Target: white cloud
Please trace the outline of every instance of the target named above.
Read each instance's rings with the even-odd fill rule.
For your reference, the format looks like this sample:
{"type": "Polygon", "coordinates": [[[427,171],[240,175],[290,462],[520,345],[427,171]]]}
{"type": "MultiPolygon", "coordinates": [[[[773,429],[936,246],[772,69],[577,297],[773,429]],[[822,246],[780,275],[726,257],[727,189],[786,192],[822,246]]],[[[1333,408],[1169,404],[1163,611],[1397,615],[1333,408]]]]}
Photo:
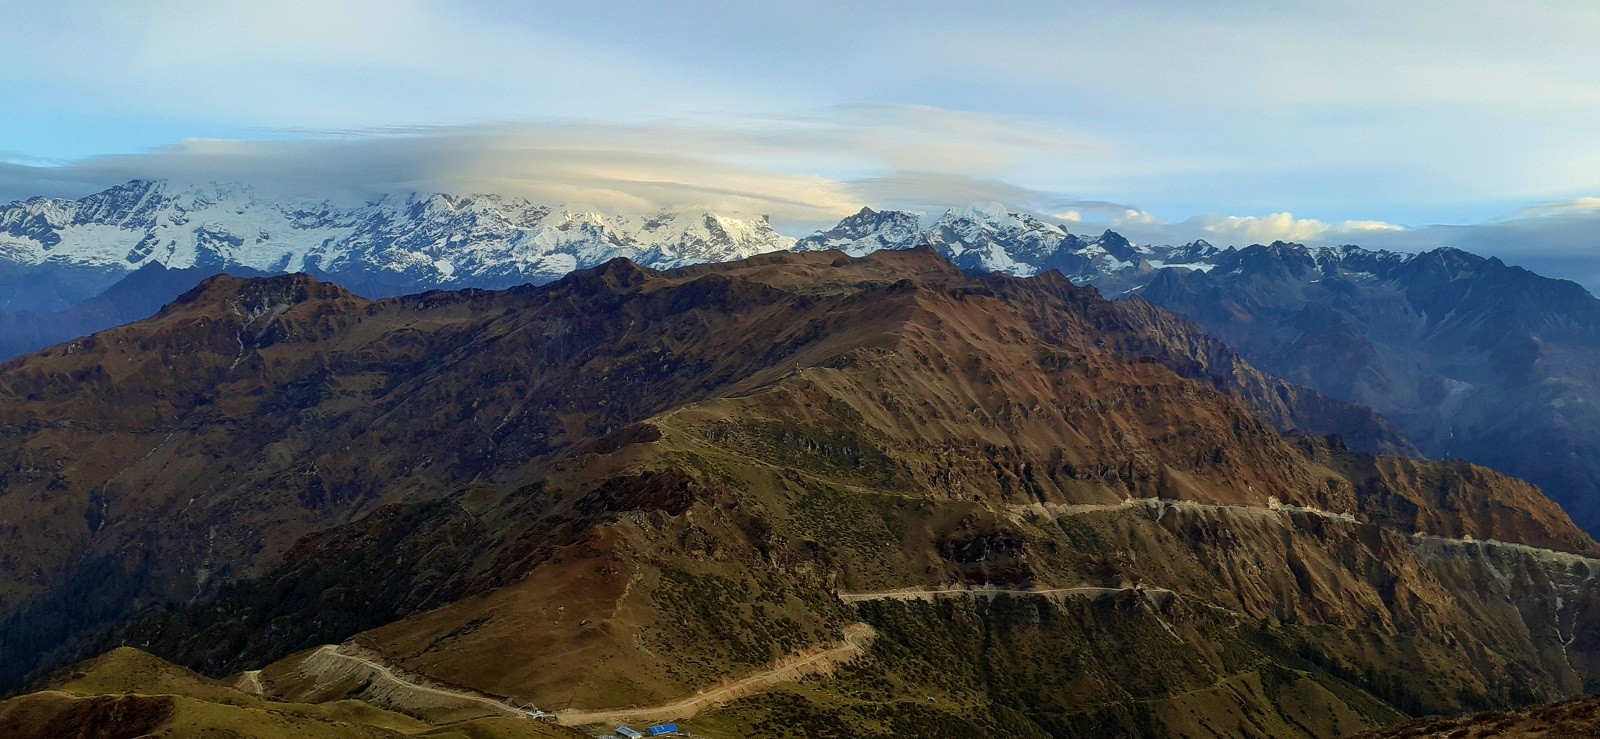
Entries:
{"type": "Polygon", "coordinates": [[[632,213],[659,208],[702,208],[724,212],[768,215],[795,231],[828,224],[868,203],[880,207],[931,208],[982,200],[1001,200],[1027,209],[1101,209],[1126,207],[1078,201],[1004,182],[1001,177],[1020,160],[1050,160],[1066,167],[1101,150],[1099,142],[1026,119],[913,106],[841,106],[804,116],[711,116],[632,123],[579,120],[497,125],[404,127],[379,130],[309,132],[278,140],[193,139],[145,153],[92,157],[58,166],[14,162],[0,167],[0,197],[85,194],[131,178],[240,182],[299,195],[348,199],[404,191],[489,192],[524,196],[535,201],[632,213]]]}
{"type": "Polygon", "coordinates": [[[1536,204],[1519,209],[1499,221],[1515,221],[1527,219],[1583,215],[1600,212],[1600,197],[1579,197],[1573,199],[1536,204]]]}
{"type": "Polygon", "coordinates": [[[1600,36],[1600,6],[1589,0],[1557,0],[1499,5],[1438,0],[1172,5],[1026,0],[974,9],[963,4],[818,0],[790,3],[536,4],[462,0],[260,0],[253,2],[59,0],[9,3],[0,22],[0,139],[36,155],[69,156],[158,145],[189,135],[249,137],[262,131],[534,121],[568,117],[624,126],[661,118],[707,120],[721,114],[740,117],[715,133],[788,117],[796,145],[777,169],[845,181],[859,176],[858,158],[873,159],[875,173],[932,172],[1008,182],[1033,191],[1095,194],[1168,213],[1381,212],[1390,220],[1454,218],[1465,202],[1478,209],[1567,195],[1600,186],[1600,140],[1592,135],[1600,104],[1593,39],[1600,36]],[[854,137],[851,156],[803,146],[804,112],[832,107],[824,138],[854,137]]]}
{"type": "Polygon", "coordinates": [[[59,166],[32,161],[0,161],[0,199],[38,195],[79,196],[131,178],[237,181],[303,195],[349,199],[399,191],[492,192],[525,196],[538,202],[637,213],[658,208],[702,208],[721,212],[771,215],[778,227],[795,234],[830,225],[863,205],[928,212],[975,202],[995,201],[1048,216],[1081,233],[1111,227],[1140,242],[1181,243],[1201,238],[1223,247],[1285,240],[1318,245],[1349,244],[1412,251],[1450,245],[1600,288],[1600,197],[1587,196],[1537,203],[1476,225],[1403,226],[1374,219],[1329,221],[1281,212],[1258,215],[1199,215],[1171,222],[1130,204],[1080,199],[1015,184],[1000,176],[1029,151],[1047,151],[1065,167],[1099,152],[1096,142],[1007,117],[967,117],[970,134],[959,136],[961,116],[921,108],[864,110],[844,108],[804,117],[772,118],[719,117],[707,120],[624,124],[576,121],[520,125],[404,128],[398,130],[315,134],[275,141],[194,140],[142,154],[95,157],[59,166]],[[944,163],[953,171],[903,169],[924,161],[883,142],[899,137],[908,142],[937,135],[956,140],[974,156],[944,163]],[[817,162],[826,163],[835,171],[817,175],[817,162]]]}
{"type": "Polygon", "coordinates": [[[1376,233],[1404,233],[1406,227],[1377,220],[1353,220],[1331,223],[1311,218],[1297,218],[1290,212],[1280,212],[1263,216],[1213,215],[1197,215],[1179,222],[1169,223],[1143,211],[1132,210],[1110,220],[1108,224],[1141,241],[1164,243],[1182,243],[1201,238],[1219,245],[1243,245],[1281,241],[1319,245],[1345,243],[1366,238],[1376,233]]]}
{"type": "Polygon", "coordinates": [[[1130,208],[1124,210],[1121,214],[1112,219],[1112,224],[1119,226],[1129,226],[1154,225],[1162,223],[1155,215],[1136,209],[1130,208]]]}
{"type": "Polygon", "coordinates": [[[1403,232],[1408,230],[1403,226],[1375,220],[1347,220],[1332,228],[1332,232],[1345,233],[1378,232],[1403,232]]]}

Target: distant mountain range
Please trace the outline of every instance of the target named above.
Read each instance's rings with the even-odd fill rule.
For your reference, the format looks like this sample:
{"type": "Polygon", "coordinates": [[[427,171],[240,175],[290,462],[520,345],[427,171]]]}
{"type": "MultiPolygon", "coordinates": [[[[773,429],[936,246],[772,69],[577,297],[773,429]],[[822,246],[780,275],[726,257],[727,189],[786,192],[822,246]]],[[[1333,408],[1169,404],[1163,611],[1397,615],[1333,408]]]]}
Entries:
{"type": "Polygon", "coordinates": [[[33,199],[0,210],[0,357],[14,356],[149,315],[206,276],[224,271],[243,276],[303,271],[371,298],[443,289],[542,283],[620,255],[653,269],[736,259],[763,252],[839,250],[851,255],[928,245],[966,271],[1031,276],[1053,270],[1113,297],[1137,296],[1188,317],[1268,372],[1335,398],[1375,408],[1428,457],[1463,457],[1539,483],[1589,531],[1600,531],[1600,372],[1600,300],[1575,285],[1449,248],[1418,254],[1283,244],[1220,248],[1203,241],[1179,245],[1138,245],[1110,230],[1092,236],[995,204],[952,209],[935,216],[865,208],[828,229],[796,240],[777,233],[765,219],[700,213],[661,213],[633,216],[576,212],[501,196],[406,195],[381,198],[359,206],[261,196],[247,187],[135,181],[77,201],[33,199]]]}
{"type": "Polygon", "coordinates": [[[57,311],[90,297],[128,273],[148,265],[217,272],[244,269],[268,273],[306,272],[328,277],[364,294],[384,296],[441,287],[498,287],[551,281],[573,270],[624,256],[655,269],[708,261],[725,261],[789,247],[794,240],[776,233],[764,219],[745,220],[706,213],[661,212],[631,216],[576,212],[493,195],[410,194],[385,197],[356,206],[286,197],[266,197],[242,185],[177,186],[163,181],[134,181],[78,200],[32,199],[0,209],[0,286],[7,288],[0,310],[57,311]]]}
{"type": "Polygon", "coordinates": [[[857,256],[879,249],[901,249],[920,244],[930,245],[961,268],[973,272],[996,272],[1026,277],[1056,269],[1077,283],[1093,282],[1114,295],[1113,286],[1126,289],[1165,267],[1200,270],[1210,269],[1219,250],[1204,241],[1178,246],[1136,245],[1111,230],[1089,237],[1070,233],[1066,228],[1024,213],[1013,212],[998,203],[949,210],[922,227],[919,215],[902,211],[875,211],[867,207],[831,228],[800,239],[793,248],[802,252],[835,249],[857,256]]]}
{"type": "Polygon", "coordinates": [[[1203,242],[1179,248],[1135,246],[1111,231],[1090,239],[997,204],[952,210],[927,223],[916,213],[864,209],[828,230],[797,240],[776,232],[765,218],[689,212],[612,215],[571,210],[493,195],[408,194],[387,196],[354,206],[300,198],[267,196],[245,185],[179,185],[162,181],[133,181],[78,200],[35,198],[0,208],[0,328],[0,360],[149,315],[206,276],[223,273],[246,276],[304,272],[373,299],[437,289],[496,288],[547,282],[620,256],[652,269],[734,260],[763,252],[837,248],[853,255],[930,243],[964,270],[1026,276],[1057,268],[1076,282],[1092,282],[1113,293],[1127,290],[1167,264],[1207,268],[1204,258],[1218,251],[1203,242]]]}

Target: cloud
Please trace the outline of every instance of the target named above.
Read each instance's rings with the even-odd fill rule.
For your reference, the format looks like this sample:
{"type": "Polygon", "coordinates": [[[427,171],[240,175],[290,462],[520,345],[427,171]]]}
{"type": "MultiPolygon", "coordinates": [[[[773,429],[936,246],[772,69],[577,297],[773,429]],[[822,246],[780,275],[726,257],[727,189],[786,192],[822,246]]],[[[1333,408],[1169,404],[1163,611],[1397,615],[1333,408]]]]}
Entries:
{"type": "Polygon", "coordinates": [[[1576,215],[1581,216],[1600,212],[1600,197],[1580,197],[1572,199],[1537,204],[1521,208],[1500,220],[1506,222],[1543,218],[1571,216],[1576,215]]]}
{"type": "Polygon", "coordinates": [[[1290,212],[1280,212],[1263,216],[1213,215],[1199,215],[1171,224],[1143,211],[1130,210],[1108,221],[1109,225],[1140,241],[1160,243],[1181,243],[1201,239],[1223,246],[1285,241],[1318,245],[1348,243],[1382,233],[1393,234],[1405,233],[1407,229],[1403,226],[1375,220],[1349,220],[1333,224],[1310,218],[1297,218],[1290,212]]]}
{"type": "Polygon", "coordinates": [[[31,162],[0,163],[0,197],[83,195],[132,178],[248,183],[262,190],[347,200],[406,191],[489,192],[523,196],[535,201],[623,213],[672,208],[766,215],[797,230],[826,225],[868,203],[881,207],[940,207],[980,200],[1002,200],[1027,209],[1079,208],[1089,210],[1126,207],[1068,198],[1006,183],[1001,177],[1020,161],[1047,159],[1063,166],[1104,149],[1098,141],[1027,119],[912,106],[838,106],[803,116],[713,116],[628,123],[587,120],[495,125],[394,127],[383,129],[285,132],[273,140],[194,139],[143,153],[98,156],[54,166],[31,162]]]}
{"type": "Polygon", "coordinates": [[[625,128],[662,120],[693,121],[728,139],[718,161],[841,182],[918,172],[1010,183],[1031,191],[1106,198],[1167,214],[1371,214],[1394,223],[1480,217],[1518,203],[1592,191],[1600,182],[1600,141],[1592,133],[1600,105],[1600,81],[1590,73],[1600,8],[1592,2],[1536,2],[1533,6],[1355,0],[1191,6],[1027,0],[982,9],[947,3],[845,2],[631,4],[623,13],[582,3],[531,4],[486,0],[261,0],[254,2],[62,0],[12,4],[0,26],[0,142],[33,155],[69,158],[150,147],[187,137],[282,138],[284,129],[360,129],[582,119],[625,128]],[[733,152],[751,132],[765,137],[754,154],[733,152]],[[776,152],[774,130],[790,138],[787,154],[776,152]]]}
{"type": "Polygon", "coordinates": [[[283,132],[273,140],[196,139],[142,153],[92,157],[59,165],[17,157],[0,160],[0,201],[40,195],[77,197],[134,178],[248,183],[262,190],[348,201],[403,191],[492,192],[526,197],[538,202],[614,212],[642,212],[665,207],[770,216],[779,228],[796,235],[827,226],[864,205],[927,212],[978,202],[996,201],[1051,218],[1077,231],[1117,229],[1138,242],[1181,243],[1202,238],[1224,247],[1281,240],[1320,245],[1351,243],[1410,251],[1450,245],[1584,280],[1600,276],[1600,198],[1582,197],[1538,203],[1476,225],[1403,226],[1377,219],[1324,220],[1275,211],[1264,215],[1201,214],[1170,222],[1137,205],[1083,198],[1017,183],[1017,169],[1046,162],[1062,170],[1095,170],[1115,148],[1097,139],[1026,118],[911,106],[834,106],[807,115],[769,116],[716,115],[626,123],[578,119],[537,123],[283,132]]]}
{"type": "Polygon", "coordinates": [[[1581,197],[1523,208],[1504,217],[1479,224],[1463,226],[1443,225],[1423,229],[1419,236],[1431,242],[1497,256],[1516,262],[1546,259],[1562,261],[1588,260],[1600,266],[1600,198],[1581,197]]]}
{"type": "Polygon", "coordinates": [[[588,126],[575,124],[532,129],[523,127],[415,132],[402,135],[362,134],[284,141],[189,141],[145,154],[96,157],[61,167],[8,165],[0,176],[0,187],[28,192],[59,191],[80,184],[85,192],[137,177],[190,182],[244,182],[264,191],[349,201],[392,192],[491,192],[523,196],[536,201],[619,212],[639,212],[661,208],[701,208],[728,212],[769,214],[780,218],[811,219],[849,212],[855,202],[841,184],[824,178],[751,167],[716,155],[707,140],[694,146],[669,132],[608,132],[596,138],[588,126]]]}
{"type": "Polygon", "coordinates": [[[1104,222],[1116,214],[1130,212],[1130,206],[1106,201],[1073,198],[1057,193],[1034,189],[996,179],[950,173],[915,171],[896,171],[877,176],[857,178],[846,183],[849,191],[864,203],[880,209],[887,208],[926,213],[976,203],[999,202],[1014,210],[1028,212],[1067,222],[1104,222]]]}
{"type": "Polygon", "coordinates": [[[1280,212],[1261,217],[1253,216],[1201,216],[1196,222],[1207,233],[1230,240],[1244,240],[1254,242],[1283,241],[1306,242],[1323,242],[1357,233],[1375,231],[1404,231],[1403,227],[1377,221],[1348,221],[1338,224],[1329,224],[1316,219],[1298,219],[1290,212],[1280,212]]]}
{"type": "Polygon", "coordinates": [[[1162,224],[1161,220],[1152,214],[1133,208],[1127,208],[1113,218],[1112,223],[1118,226],[1148,226],[1162,224]]]}
{"type": "Polygon", "coordinates": [[[846,133],[856,148],[899,171],[932,171],[980,176],[1007,170],[1024,161],[1059,161],[1108,156],[1116,150],[1111,143],[1080,133],[1067,132],[1024,117],[937,108],[924,105],[857,105],[835,107],[824,123],[830,135],[846,133]]]}

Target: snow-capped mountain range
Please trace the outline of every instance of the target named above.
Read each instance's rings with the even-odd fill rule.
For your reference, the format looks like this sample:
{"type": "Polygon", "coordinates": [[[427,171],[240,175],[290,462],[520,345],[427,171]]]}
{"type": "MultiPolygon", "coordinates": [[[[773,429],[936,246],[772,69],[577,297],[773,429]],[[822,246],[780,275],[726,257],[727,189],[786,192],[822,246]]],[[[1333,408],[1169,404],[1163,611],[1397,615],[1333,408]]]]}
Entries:
{"type": "MultiPolygon", "coordinates": [[[[1205,272],[1238,257],[1236,249],[1220,249],[1202,241],[1176,246],[1134,244],[1112,230],[1089,236],[996,203],[949,209],[932,217],[905,211],[863,209],[828,229],[797,239],[778,233],[765,217],[666,211],[644,214],[601,214],[496,195],[401,194],[353,205],[264,194],[241,184],[182,185],[161,181],[133,181],[78,200],[36,198],[0,207],[0,311],[54,312],[76,305],[143,267],[248,274],[306,271],[373,298],[434,289],[495,288],[547,281],[622,256],[653,269],[737,259],[768,251],[838,249],[856,257],[876,250],[931,245],[965,270],[1028,276],[1054,269],[1115,296],[1138,288],[1165,266],[1205,272]]],[[[1307,249],[1334,268],[1403,256],[1378,252],[1307,249]]]]}
{"type": "MultiPolygon", "coordinates": [[[[638,215],[610,215],[564,209],[496,195],[394,194],[353,207],[300,198],[263,196],[250,187],[235,185],[179,186],[162,181],[133,181],[78,200],[35,198],[0,208],[0,270],[39,277],[55,268],[72,271],[80,282],[100,283],[89,275],[97,271],[113,278],[153,263],[171,268],[244,269],[271,273],[305,271],[331,277],[362,293],[392,294],[437,287],[495,287],[542,282],[622,255],[654,269],[734,259],[790,247],[795,239],[778,234],[764,218],[741,218],[701,212],[661,212],[638,215]]],[[[60,309],[46,298],[42,305],[0,306],[60,309]]]]}
{"type": "Polygon", "coordinates": [[[1064,227],[1025,213],[1012,211],[997,203],[949,209],[932,220],[921,219],[917,214],[901,211],[876,211],[866,207],[829,230],[818,232],[799,240],[793,248],[805,251],[838,249],[856,257],[882,248],[901,249],[920,244],[931,245],[963,269],[972,272],[999,272],[1026,277],[1056,268],[1078,283],[1096,283],[1107,289],[1167,266],[1204,270],[1211,268],[1210,258],[1221,252],[1203,240],[1180,246],[1136,245],[1109,229],[1096,236],[1073,234],[1064,227]]]}

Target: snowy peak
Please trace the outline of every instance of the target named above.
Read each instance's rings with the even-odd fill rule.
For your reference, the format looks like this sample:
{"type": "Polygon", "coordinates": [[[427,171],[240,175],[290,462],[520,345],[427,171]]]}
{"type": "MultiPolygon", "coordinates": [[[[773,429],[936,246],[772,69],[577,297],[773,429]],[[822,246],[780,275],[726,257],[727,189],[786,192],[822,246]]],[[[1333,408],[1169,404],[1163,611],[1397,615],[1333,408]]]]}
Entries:
{"type": "Polygon", "coordinates": [[[964,269],[971,271],[995,271],[1028,276],[1051,267],[1041,267],[1070,237],[1064,229],[1026,214],[1014,212],[999,203],[984,203],[946,211],[924,229],[920,215],[905,211],[876,211],[867,207],[841,221],[831,229],[817,232],[799,241],[794,248],[806,251],[839,249],[853,256],[860,256],[881,249],[905,249],[924,244],[932,247],[964,269]]]}
{"type": "MultiPolygon", "coordinates": [[[[840,250],[855,257],[881,250],[930,246],[965,271],[1033,275],[1056,269],[1077,283],[1093,283],[1113,295],[1136,289],[1156,270],[1287,270],[1308,279],[1337,274],[1360,279],[1392,272],[1411,258],[1350,247],[1314,248],[1282,243],[1221,251],[1203,240],[1180,246],[1136,245],[1110,229],[1093,236],[1073,234],[1060,224],[993,202],[948,209],[930,219],[919,213],[865,207],[829,228],[796,241],[775,231],[766,218],[694,211],[609,214],[491,194],[401,193],[353,204],[269,194],[245,185],[134,180],[78,200],[36,198],[0,208],[0,309],[59,310],[86,298],[128,273],[149,265],[206,271],[311,272],[372,297],[439,288],[498,287],[551,281],[567,273],[621,257],[655,269],[739,259],[776,250],[840,250]]],[[[1408,267],[1452,273],[1455,262],[1443,256],[1408,267]]]]}
{"type": "Polygon", "coordinates": [[[919,215],[904,211],[877,211],[864,206],[860,211],[842,220],[832,229],[817,232],[797,242],[795,249],[801,251],[821,251],[836,249],[857,257],[882,249],[907,249],[922,243],[919,215]]]}
{"type": "Polygon", "coordinates": [[[78,200],[34,199],[0,208],[0,259],[22,265],[56,264],[126,271],[153,263],[179,268],[237,266],[274,271],[299,268],[306,249],[297,244],[316,244],[349,230],[355,220],[328,203],[295,198],[263,199],[249,186],[216,184],[176,186],[162,181],[133,181],[78,200]]]}
{"type": "Polygon", "coordinates": [[[880,249],[905,249],[920,245],[929,245],[962,268],[974,272],[1001,272],[1022,276],[1030,275],[1058,267],[1055,257],[1065,249],[1075,247],[1074,238],[1063,228],[1028,214],[1014,211],[999,203],[981,203],[964,207],[948,209],[924,228],[920,215],[904,211],[876,211],[867,207],[844,219],[832,229],[817,232],[797,242],[796,249],[809,251],[837,249],[857,257],[880,249]]]}
{"type": "Polygon", "coordinates": [[[903,249],[926,244],[968,272],[1001,272],[1025,277],[1057,269],[1076,283],[1093,283],[1115,295],[1125,293],[1143,283],[1151,273],[1167,267],[1201,271],[1213,269],[1223,252],[1204,240],[1178,246],[1136,245],[1115,231],[1106,230],[1095,236],[1072,234],[1065,226],[992,202],[947,209],[931,221],[905,211],[877,211],[867,207],[839,222],[837,226],[801,239],[794,248],[806,251],[840,249],[856,257],[880,249],[903,249]]]}
{"type": "Polygon", "coordinates": [[[1032,275],[1052,267],[1046,266],[1067,241],[1069,234],[1062,228],[1026,214],[1013,212],[996,202],[947,210],[930,228],[930,240],[965,270],[999,272],[1021,276],[1032,275]]]}
{"type": "Polygon", "coordinates": [[[991,202],[947,210],[938,220],[934,227],[974,228],[993,234],[1012,235],[1033,232],[1063,237],[1068,233],[1060,227],[1043,221],[1031,215],[1012,211],[1001,203],[991,202]]]}
{"type": "Polygon", "coordinates": [[[404,208],[385,208],[383,202],[350,236],[326,249],[329,271],[366,273],[382,277],[405,276],[414,281],[434,281],[441,285],[466,284],[489,287],[550,280],[622,256],[654,269],[711,261],[726,261],[791,247],[793,240],[776,233],[764,218],[743,219],[719,214],[659,212],[641,215],[612,215],[534,205],[524,200],[477,196],[465,197],[433,196],[404,208]]]}
{"type": "Polygon", "coordinates": [[[460,286],[496,287],[555,279],[567,272],[624,256],[653,269],[735,259],[792,247],[794,240],[777,233],[765,219],[699,212],[610,215],[535,204],[521,198],[476,194],[395,194],[354,206],[294,197],[269,196],[244,185],[132,181],[78,200],[36,199],[0,207],[0,267],[34,268],[49,265],[124,273],[152,263],[175,268],[246,268],[268,272],[320,271],[373,293],[460,286]]]}
{"type": "Polygon", "coordinates": [[[658,266],[667,266],[712,261],[727,261],[792,247],[796,241],[775,232],[766,218],[744,219],[706,212],[690,213],[660,211],[638,220],[639,228],[633,228],[634,218],[619,217],[614,228],[626,239],[637,245],[649,245],[658,266]]]}

